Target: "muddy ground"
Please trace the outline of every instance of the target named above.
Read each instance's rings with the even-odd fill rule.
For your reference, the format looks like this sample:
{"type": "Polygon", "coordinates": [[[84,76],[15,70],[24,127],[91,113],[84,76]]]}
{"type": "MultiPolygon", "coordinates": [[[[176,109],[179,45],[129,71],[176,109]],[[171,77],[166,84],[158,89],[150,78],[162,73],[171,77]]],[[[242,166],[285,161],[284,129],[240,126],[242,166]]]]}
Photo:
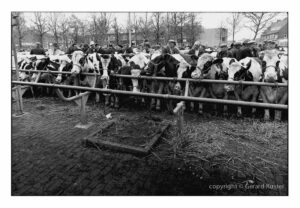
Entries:
{"type": "MultiPolygon", "coordinates": [[[[265,122],[258,119],[247,118],[241,119],[218,116],[202,117],[194,113],[185,113],[185,126],[181,135],[178,135],[174,116],[166,112],[156,112],[133,105],[127,106],[118,110],[105,107],[101,104],[96,104],[92,101],[88,103],[87,112],[89,121],[95,123],[90,129],[84,130],[73,128],[79,122],[79,109],[74,103],[63,102],[57,98],[45,98],[24,98],[24,109],[28,113],[21,117],[12,117],[12,195],[288,195],[288,147],[287,122],[265,122]],[[104,125],[110,120],[105,117],[110,112],[113,119],[124,118],[134,121],[144,117],[154,116],[172,125],[153,149],[151,154],[143,157],[94,147],[84,147],[81,142],[82,138],[104,125]]],[[[142,134],[142,129],[137,129],[136,136],[142,134]]]]}

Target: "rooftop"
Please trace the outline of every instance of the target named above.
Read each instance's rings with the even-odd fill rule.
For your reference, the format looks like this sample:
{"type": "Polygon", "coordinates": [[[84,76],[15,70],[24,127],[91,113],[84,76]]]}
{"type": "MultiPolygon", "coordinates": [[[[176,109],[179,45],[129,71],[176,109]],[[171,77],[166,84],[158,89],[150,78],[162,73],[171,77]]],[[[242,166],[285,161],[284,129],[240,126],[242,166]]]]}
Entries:
{"type": "Polygon", "coordinates": [[[282,20],[278,20],[270,25],[263,33],[262,35],[267,35],[276,33],[288,23],[288,19],[286,18],[282,20]]]}

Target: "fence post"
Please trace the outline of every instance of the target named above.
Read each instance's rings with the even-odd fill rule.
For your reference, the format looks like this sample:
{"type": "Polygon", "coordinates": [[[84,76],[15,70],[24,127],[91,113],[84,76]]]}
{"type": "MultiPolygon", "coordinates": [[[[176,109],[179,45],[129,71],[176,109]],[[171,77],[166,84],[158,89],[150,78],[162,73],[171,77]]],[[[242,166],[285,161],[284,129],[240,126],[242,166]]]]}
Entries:
{"type": "Polygon", "coordinates": [[[78,98],[74,99],[74,102],[79,106],[80,110],[80,123],[75,126],[77,128],[87,129],[93,125],[93,123],[88,123],[87,119],[86,108],[86,103],[90,94],[91,93],[85,93],[81,95],[78,98]]]}
{"type": "MultiPolygon", "coordinates": [[[[178,130],[178,134],[181,135],[184,124],[184,115],[185,101],[182,101],[178,103],[176,107],[173,111],[173,112],[176,116],[177,119],[176,120],[178,130]]],[[[185,90],[184,95],[184,97],[188,97],[189,89],[189,80],[186,80],[185,90]]]]}
{"type": "MultiPolygon", "coordinates": [[[[15,115],[17,117],[24,115],[23,108],[22,93],[23,95],[22,90],[20,85],[17,85],[15,90],[12,93],[13,96],[16,101],[17,105],[17,107],[15,115]]],[[[19,80],[19,70],[18,66],[17,55],[14,40],[13,35],[11,37],[11,45],[13,53],[16,70],[16,76],[18,82],[19,80]]],[[[16,15],[12,15],[12,21],[11,30],[11,34],[13,34],[13,28],[13,27],[18,25],[18,16],[16,15]]]]}

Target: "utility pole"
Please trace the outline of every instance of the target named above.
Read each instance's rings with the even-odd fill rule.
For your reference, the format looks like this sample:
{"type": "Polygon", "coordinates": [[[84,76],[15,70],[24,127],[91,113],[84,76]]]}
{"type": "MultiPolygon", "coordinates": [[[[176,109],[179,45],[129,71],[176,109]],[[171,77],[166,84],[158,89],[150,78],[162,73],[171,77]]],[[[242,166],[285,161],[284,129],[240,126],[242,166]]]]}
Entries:
{"type": "Polygon", "coordinates": [[[131,16],[129,11],[128,16],[128,26],[129,40],[129,47],[131,47],[131,41],[132,43],[131,38],[131,19],[130,15],[131,16]]]}

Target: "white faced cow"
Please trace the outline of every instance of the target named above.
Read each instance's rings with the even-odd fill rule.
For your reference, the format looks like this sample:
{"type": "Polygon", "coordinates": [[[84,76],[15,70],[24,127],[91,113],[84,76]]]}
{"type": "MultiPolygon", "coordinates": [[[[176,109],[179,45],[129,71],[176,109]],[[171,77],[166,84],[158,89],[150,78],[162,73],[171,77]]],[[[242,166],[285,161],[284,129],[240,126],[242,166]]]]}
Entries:
{"type": "MultiPolygon", "coordinates": [[[[60,72],[65,71],[69,71],[68,69],[72,70],[71,69],[72,65],[71,67],[72,62],[68,55],[64,54],[66,55],[61,55],[53,57],[53,58],[57,60],[57,61],[60,65],[58,71],[60,72]]],[[[62,81],[62,74],[58,74],[55,80],[56,83],[61,83],[62,81]]]]}
{"type": "MultiPolygon", "coordinates": [[[[257,82],[261,79],[262,73],[261,63],[260,63],[259,59],[255,58],[251,58],[247,57],[237,62],[237,60],[233,59],[229,62],[231,63],[229,67],[228,74],[228,80],[231,81],[250,81],[257,82]]],[[[225,85],[225,88],[228,93],[233,92],[234,92],[235,98],[238,100],[256,102],[257,98],[259,94],[259,89],[257,86],[245,85],[244,86],[240,85],[225,85]]],[[[242,114],[242,110],[240,106],[239,105],[237,111],[237,115],[239,118],[242,114]]],[[[256,113],[256,108],[252,107],[252,114],[254,117],[255,111],[256,113]]]]}
{"type": "MultiPolygon", "coordinates": [[[[288,77],[288,72],[287,57],[285,57],[279,58],[278,53],[276,50],[269,50],[264,52],[263,59],[263,74],[262,81],[264,82],[279,83],[283,83],[283,82],[287,83],[288,77]]],[[[274,87],[262,86],[260,90],[261,96],[263,100],[264,103],[271,103],[286,104],[288,99],[288,92],[286,87],[274,87]]],[[[281,111],[279,110],[275,110],[275,120],[281,120],[281,111]]],[[[264,119],[269,120],[270,118],[269,109],[265,109],[264,119]]]]}
{"type": "MultiPolygon", "coordinates": [[[[141,52],[135,55],[131,58],[130,58],[129,62],[128,62],[131,67],[131,75],[134,76],[140,76],[141,72],[147,65],[149,63],[148,54],[146,54],[141,52]]],[[[134,92],[140,92],[139,84],[137,79],[132,79],[133,91],[134,92]]]]}

